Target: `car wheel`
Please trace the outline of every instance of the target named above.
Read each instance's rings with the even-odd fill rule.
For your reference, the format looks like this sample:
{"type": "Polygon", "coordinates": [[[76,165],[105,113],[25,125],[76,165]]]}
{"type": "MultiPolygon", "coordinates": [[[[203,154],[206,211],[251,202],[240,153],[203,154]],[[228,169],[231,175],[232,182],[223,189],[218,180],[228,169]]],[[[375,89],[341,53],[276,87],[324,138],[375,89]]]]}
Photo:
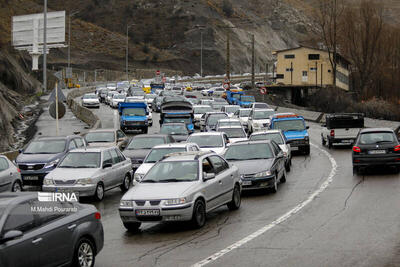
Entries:
{"type": "Polygon", "coordinates": [[[86,238],[81,238],[78,242],[74,255],[73,264],[74,267],[93,267],[95,262],[95,251],[93,243],[88,239],[86,238]]]}
{"type": "Polygon", "coordinates": [[[141,223],[139,222],[132,222],[128,223],[123,223],[123,224],[127,231],[132,232],[137,232],[139,229],[141,225],[141,223]]]}
{"type": "Polygon", "coordinates": [[[272,188],[271,187],[271,192],[274,193],[276,193],[278,190],[278,186],[277,175],[275,175],[274,178],[274,184],[272,188]]]}
{"type": "Polygon", "coordinates": [[[310,146],[309,146],[305,148],[304,153],[305,155],[309,155],[310,153],[310,146]]]}
{"type": "Polygon", "coordinates": [[[101,201],[104,197],[104,188],[103,184],[99,183],[96,188],[95,194],[94,196],[97,201],[101,201]]]}
{"type": "Polygon", "coordinates": [[[14,182],[11,189],[12,192],[20,192],[22,191],[22,187],[21,182],[17,180],[17,181],[14,182]]]}
{"type": "Polygon", "coordinates": [[[331,149],[333,145],[331,141],[328,139],[328,148],[331,149]]]}
{"type": "Polygon", "coordinates": [[[322,140],[322,145],[325,146],[326,145],[326,141],[323,136],[321,136],[322,140]]]}
{"type": "Polygon", "coordinates": [[[197,200],[194,205],[192,219],[192,223],[195,228],[200,228],[204,226],[205,225],[206,217],[206,213],[204,201],[200,200],[197,200]]]}
{"type": "Polygon", "coordinates": [[[120,187],[123,192],[127,191],[128,190],[129,190],[131,182],[130,176],[127,173],[124,178],[123,182],[120,187]]]}
{"type": "Polygon", "coordinates": [[[149,133],[148,132],[148,128],[145,128],[141,131],[145,134],[149,133]]]}
{"type": "Polygon", "coordinates": [[[239,208],[241,204],[241,196],[240,187],[237,185],[236,184],[233,191],[232,200],[232,201],[227,204],[229,210],[235,210],[239,209],[239,208]]]}
{"type": "Polygon", "coordinates": [[[290,160],[286,162],[285,167],[286,172],[290,172],[291,168],[290,160]]]}
{"type": "Polygon", "coordinates": [[[283,175],[280,179],[280,183],[286,183],[286,170],[283,174],[283,175]]]}

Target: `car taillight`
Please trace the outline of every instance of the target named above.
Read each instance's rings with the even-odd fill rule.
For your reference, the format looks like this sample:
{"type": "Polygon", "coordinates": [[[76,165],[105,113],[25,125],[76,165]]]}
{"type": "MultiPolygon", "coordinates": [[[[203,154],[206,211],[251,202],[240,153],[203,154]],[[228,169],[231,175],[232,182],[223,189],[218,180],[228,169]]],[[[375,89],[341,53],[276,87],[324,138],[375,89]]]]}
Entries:
{"type": "Polygon", "coordinates": [[[21,170],[18,168],[17,169],[17,170],[20,174],[21,170]]]}
{"type": "Polygon", "coordinates": [[[99,220],[101,219],[101,215],[100,212],[96,212],[95,214],[95,218],[99,220]]]}
{"type": "Polygon", "coordinates": [[[400,145],[398,145],[394,147],[394,151],[397,152],[399,152],[400,150],[400,145]]]}
{"type": "Polygon", "coordinates": [[[360,147],[355,146],[354,145],[352,150],[355,152],[360,153],[361,151],[360,147]]]}
{"type": "Polygon", "coordinates": [[[330,136],[333,137],[335,136],[335,131],[332,129],[330,132],[330,136]]]}

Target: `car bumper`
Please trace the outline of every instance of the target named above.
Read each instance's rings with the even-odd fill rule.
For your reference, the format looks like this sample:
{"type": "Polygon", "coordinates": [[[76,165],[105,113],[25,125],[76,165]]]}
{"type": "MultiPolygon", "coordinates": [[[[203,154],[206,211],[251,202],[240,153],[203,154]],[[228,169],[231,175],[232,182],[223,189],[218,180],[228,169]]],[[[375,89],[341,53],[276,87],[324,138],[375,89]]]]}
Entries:
{"type": "Polygon", "coordinates": [[[89,108],[92,107],[96,107],[96,108],[100,106],[100,103],[83,103],[82,106],[85,107],[89,108]]]}
{"type": "Polygon", "coordinates": [[[140,130],[148,128],[148,125],[121,125],[120,128],[124,130],[140,130]]]}
{"type": "Polygon", "coordinates": [[[355,138],[329,138],[329,141],[333,144],[339,144],[337,143],[347,144],[351,145],[352,144],[355,142],[355,138]]]}
{"type": "Polygon", "coordinates": [[[253,190],[258,189],[269,188],[274,187],[274,176],[271,175],[271,176],[262,177],[258,178],[245,178],[241,180],[242,184],[242,190],[253,190]]]}
{"type": "Polygon", "coordinates": [[[187,204],[178,206],[162,207],[157,206],[151,207],[146,207],[124,208],[119,208],[119,212],[121,219],[124,223],[135,222],[140,222],[171,221],[187,221],[191,220],[193,212],[192,202],[187,204]],[[160,216],[137,216],[135,210],[147,210],[160,210],[160,216]]]}
{"type": "Polygon", "coordinates": [[[43,180],[46,175],[54,169],[55,168],[51,168],[45,171],[43,169],[39,171],[25,171],[21,170],[21,176],[23,183],[23,185],[40,186],[43,184],[43,180]]]}
{"type": "Polygon", "coordinates": [[[303,151],[310,148],[310,144],[308,143],[289,143],[291,148],[291,152],[303,151]]]}
{"type": "Polygon", "coordinates": [[[91,184],[89,185],[43,185],[42,190],[45,192],[75,192],[79,194],[79,196],[84,196],[82,197],[89,196],[93,196],[95,193],[97,184],[91,184]]]}
{"type": "Polygon", "coordinates": [[[378,157],[376,156],[372,157],[366,156],[353,156],[353,166],[357,167],[376,166],[382,166],[386,165],[393,166],[400,166],[400,155],[383,155],[378,157]]]}

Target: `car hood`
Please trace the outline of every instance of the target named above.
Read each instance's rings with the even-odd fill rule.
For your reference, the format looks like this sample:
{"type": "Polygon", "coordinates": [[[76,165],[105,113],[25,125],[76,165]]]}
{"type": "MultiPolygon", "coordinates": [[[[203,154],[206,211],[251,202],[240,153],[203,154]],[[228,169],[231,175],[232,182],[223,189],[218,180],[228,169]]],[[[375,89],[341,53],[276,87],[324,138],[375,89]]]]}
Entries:
{"type": "Polygon", "coordinates": [[[16,162],[17,164],[28,163],[47,163],[53,161],[62,157],[65,153],[63,151],[62,153],[54,154],[27,154],[23,153],[17,156],[19,157],[16,158],[16,162]]]}
{"type": "Polygon", "coordinates": [[[139,183],[133,187],[123,196],[122,200],[146,200],[167,199],[183,197],[185,192],[189,190],[189,189],[197,184],[197,180],[193,182],[181,182],[159,183],[139,183]]]}
{"type": "Polygon", "coordinates": [[[139,149],[129,150],[127,149],[123,151],[123,153],[126,157],[130,158],[139,159],[144,159],[150,151],[152,149],[139,149]]]}
{"type": "Polygon", "coordinates": [[[262,123],[263,124],[268,123],[269,125],[270,121],[269,119],[261,119],[259,120],[253,120],[254,123],[261,124],[262,123]]]}
{"type": "Polygon", "coordinates": [[[235,166],[237,166],[239,170],[239,174],[252,174],[264,171],[270,169],[273,163],[273,159],[262,159],[260,160],[253,160],[233,161],[229,161],[228,159],[228,162],[235,166]]]}
{"type": "Polygon", "coordinates": [[[45,177],[57,180],[75,180],[85,178],[92,178],[95,176],[99,169],[97,168],[56,168],[53,170],[45,177]]]}
{"type": "Polygon", "coordinates": [[[135,173],[142,174],[147,174],[147,173],[150,169],[150,168],[154,166],[155,163],[144,163],[139,166],[139,167],[135,172],[135,173]]]}
{"type": "Polygon", "coordinates": [[[299,130],[301,131],[286,131],[284,132],[285,136],[288,140],[295,139],[302,139],[306,136],[308,136],[307,130],[302,130],[304,131],[299,130]]]}

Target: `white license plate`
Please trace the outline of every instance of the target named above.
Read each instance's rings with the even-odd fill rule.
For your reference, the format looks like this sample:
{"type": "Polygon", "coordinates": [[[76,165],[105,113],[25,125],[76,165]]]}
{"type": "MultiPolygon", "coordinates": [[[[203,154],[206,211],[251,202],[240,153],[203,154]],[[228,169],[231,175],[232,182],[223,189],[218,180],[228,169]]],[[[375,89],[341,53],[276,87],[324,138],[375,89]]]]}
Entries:
{"type": "Polygon", "coordinates": [[[37,176],[24,176],[23,179],[26,180],[39,180],[39,177],[37,176]]]}
{"type": "Polygon", "coordinates": [[[353,140],[342,140],[342,143],[353,143],[353,140]]]}
{"type": "Polygon", "coordinates": [[[372,150],[367,153],[371,154],[386,154],[386,150],[372,150]]]}
{"type": "Polygon", "coordinates": [[[135,212],[137,216],[159,216],[160,214],[160,210],[156,209],[143,209],[139,210],[136,210],[135,212]]]}
{"type": "Polygon", "coordinates": [[[250,181],[242,181],[242,185],[244,186],[248,186],[252,185],[252,182],[250,181]]]}
{"type": "Polygon", "coordinates": [[[294,151],[298,151],[299,149],[299,147],[291,147],[291,150],[294,151]]]}

